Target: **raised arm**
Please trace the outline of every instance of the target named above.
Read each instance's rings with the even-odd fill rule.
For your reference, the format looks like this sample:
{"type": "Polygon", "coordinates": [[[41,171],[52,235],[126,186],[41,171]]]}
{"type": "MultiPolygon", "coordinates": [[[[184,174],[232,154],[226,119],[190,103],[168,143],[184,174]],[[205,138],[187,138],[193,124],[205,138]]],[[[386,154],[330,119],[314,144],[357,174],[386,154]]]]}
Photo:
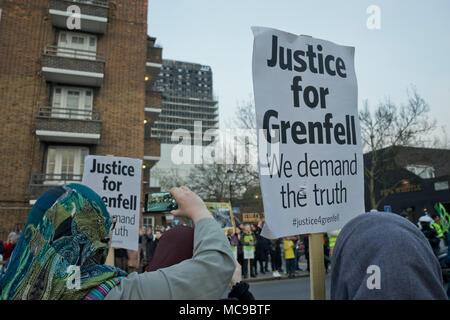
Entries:
{"type": "Polygon", "coordinates": [[[171,192],[179,205],[179,209],[171,212],[174,216],[187,217],[191,218],[195,224],[194,239],[194,250],[192,259],[186,260],[176,265],[153,272],[146,272],[141,274],[133,273],[123,279],[119,286],[114,288],[106,297],[106,299],[127,299],[131,300],[154,299],[219,299],[225,291],[231,280],[235,267],[230,244],[219,224],[214,220],[201,199],[186,187],[172,188],[171,192]]]}

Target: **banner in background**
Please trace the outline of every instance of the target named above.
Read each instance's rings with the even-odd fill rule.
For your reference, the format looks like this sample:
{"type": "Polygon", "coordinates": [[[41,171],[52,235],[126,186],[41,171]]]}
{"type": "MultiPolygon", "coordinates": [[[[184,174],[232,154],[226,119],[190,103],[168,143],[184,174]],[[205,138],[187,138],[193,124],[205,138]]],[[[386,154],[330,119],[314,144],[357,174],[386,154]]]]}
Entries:
{"type": "Polygon", "coordinates": [[[214,218],[220,225],[222,229],[226,232],[230,229],[234,231],[235,229],[235,225],[232,210],[230,203],[214,202],[205,202],[205,204],[208,209],[212,214],[214,218]]]}

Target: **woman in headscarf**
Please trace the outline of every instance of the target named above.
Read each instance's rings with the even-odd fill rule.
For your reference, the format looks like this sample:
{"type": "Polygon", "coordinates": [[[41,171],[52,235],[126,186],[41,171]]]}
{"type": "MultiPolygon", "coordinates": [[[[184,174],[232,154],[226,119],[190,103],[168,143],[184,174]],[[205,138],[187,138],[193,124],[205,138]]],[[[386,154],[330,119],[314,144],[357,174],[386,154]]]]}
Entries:
{"type": "Polygon", "coordinates": [[[91,300],[114,299],[218,299],[227,287],[235,268],[229,243],[222,231],[212,218],[202,200],[186,187],[174,188],[170,191],[179,205],[179,209],[172,212],[175,216],[191,218],[196,225],[194,239],[194,254],[192,258],[170,268],[140,274],[134,273],[128,275],[123,270],[105,265],[108,249],[109,235],[114,226],[102,199],[88,187],[77,184],[71,184],[66,186],[56,187],[44,193],[33,206],[25,226],[23,235],[16,246],[7,267],[6,273],[0,280],[0,299],[80,299],[91,300]]]}
{"type": "Polygon", "coordinates": [[[332,258],[331,295],[331,299],[361,299],[365,300],[374,299],[396,299],[400,300],[421,299],[447,299],[443,286],[442,275],[439,263],[432,250],[428,241],[413,223],[393,213],[374,212],[360,215],[348,222],[341,231],[337,240],[332,258]]]}

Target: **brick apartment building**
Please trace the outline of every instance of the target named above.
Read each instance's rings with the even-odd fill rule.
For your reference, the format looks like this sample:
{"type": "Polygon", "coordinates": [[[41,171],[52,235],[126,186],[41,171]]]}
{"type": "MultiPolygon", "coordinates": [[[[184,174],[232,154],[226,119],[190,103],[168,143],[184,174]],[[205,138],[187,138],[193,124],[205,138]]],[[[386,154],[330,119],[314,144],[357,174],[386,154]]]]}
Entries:
{"type": "Polygon", "coordinates": [[[152,84],[160,70],[162,62],[162,48],[155,48],[155,38],[147,37],[147,0],[0,0],[0,134],[0,239],[4,240],[8,232],[22,230],[32,204],[46,190],[52,186],[65,183],[81,181],[84,159],[87,154],[120,156],[144,159],[143,192],[148,190],[150,168],[158,161],[160,153],[160,141],[146,133],[161,111],[161,96],[151,91],[152,84]],[[74,4],[81,10],[81,29],[67,23],[70,14],[68,8],[74,4]]]}

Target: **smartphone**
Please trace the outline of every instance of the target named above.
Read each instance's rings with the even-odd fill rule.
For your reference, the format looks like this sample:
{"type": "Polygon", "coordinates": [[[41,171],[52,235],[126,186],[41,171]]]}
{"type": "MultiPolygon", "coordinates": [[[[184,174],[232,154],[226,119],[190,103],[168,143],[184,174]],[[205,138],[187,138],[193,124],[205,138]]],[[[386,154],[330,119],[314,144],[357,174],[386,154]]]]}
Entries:
{"type": "Polygon", "coordinates": [[[169,192],[159,192],[157,193],[150,193],[146,195],[146,212],[168,212],[178,209],[178,205],[176,201],[169,192]]]}

